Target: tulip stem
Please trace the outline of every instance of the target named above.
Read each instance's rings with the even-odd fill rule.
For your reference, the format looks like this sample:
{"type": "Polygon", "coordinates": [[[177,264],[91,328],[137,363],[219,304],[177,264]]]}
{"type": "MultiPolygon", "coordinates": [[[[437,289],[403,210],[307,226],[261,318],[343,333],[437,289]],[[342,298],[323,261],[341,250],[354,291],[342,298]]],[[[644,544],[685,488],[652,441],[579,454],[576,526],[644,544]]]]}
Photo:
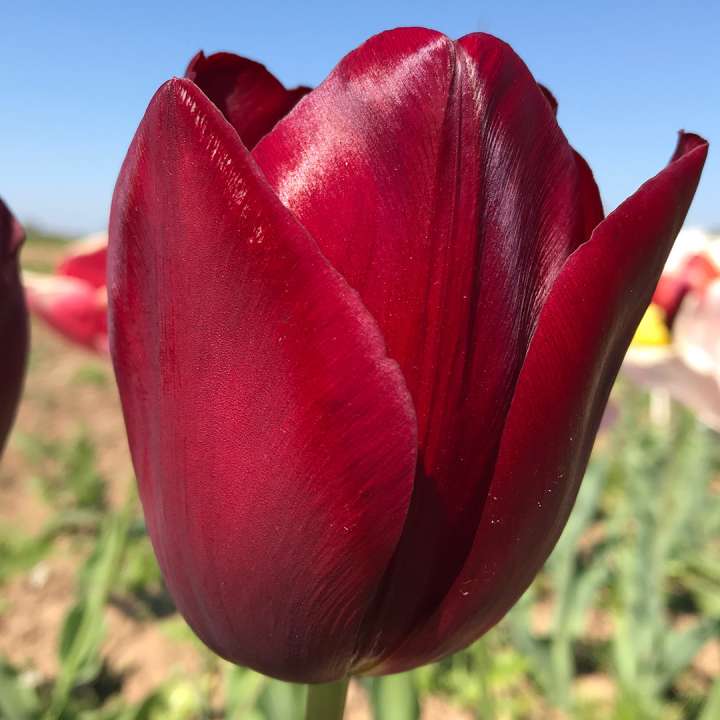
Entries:
{"type": "Polygon", "coordinates": [[[308,690],[305,720],[342,720],[344,712],[349,679],[345,679],[333,683],[309,685],[308,690]]]}

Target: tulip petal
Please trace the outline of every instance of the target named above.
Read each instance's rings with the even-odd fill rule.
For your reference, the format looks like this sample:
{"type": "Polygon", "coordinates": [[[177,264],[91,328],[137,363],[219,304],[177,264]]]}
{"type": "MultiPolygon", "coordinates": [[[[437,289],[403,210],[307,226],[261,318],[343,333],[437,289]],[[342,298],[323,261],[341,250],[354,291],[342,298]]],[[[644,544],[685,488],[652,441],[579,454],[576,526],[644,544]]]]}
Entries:
{"type": "Polygon", "coordinates": [[[494,475],[471,552],[464,567],[436,615],[373,672],[398,671],[426,663],[466,646],[496,623],[522,594],[553,548],[572,507],[609,393],[635,329],[645,310],[696,189],[707,152],[707,143],[696,135],[683,134],[674,159],[662,172],[646,183],[596,228],[591,238],[568,259],[547,300],[520,375],[503,436],[494,475]]]}
{"type": "MultiPolygon", "coordinates": [[[[65,338],[86,348],[101,353],[107,353],[107,295],[105,287],[95,288],[91,283],[71,275],[54,275],[26,272],[22,276],[29,309],[65,338]]],[[[72,269],[90,273],[90,268],[81,267],[72,269]]]]}
{"type": "Polygon", "coordinates": [[[125,160],[113,201],[108,262],[111,348],[150,537],[177,605],[201,638],[220,655],[274,676],[297,681],[325,681],[344,676],[350,666],[362,616],[394,550],[404,522],[413,484],[417,439],[413,406],[396,362],[389,360],[377,327],[353,291],[325,261],[312,238],[278,200],[233,129],[199,89],[186,79],[164,84],[151,103],[125,160]]]}
{"type": "Polygon", "coordinates": [[[222,52],[206,56],[200,50],[190,62],[186,71],[186,77],[198,85],[235,128],[246,146],[251,149],[311,89],[303,86],[288,91],[263,65],[232,53],[222,52]]]}
{"type": "MultiPolygon", "coordinates": [[[[578,174],[579,186],[579,194],[578,203],[582,217],[585,219],[585,225],[581,237],[588,238],[594,229],[604,217],[604,213],[599,191],[590,167],[580,153],[574,151],[578,174]]],[[[540,89],[548,102],[554,114],[557,115],[558,107],[558,102],[555,96],[546,86],[539,84],[540,89]]]]}
{"type": "Polygon", "coordinates": [[[68,254],[57,267],[56,274],[61,276],[77,278],[89,284],[92,288],[99,289],[106,286],[107,242],[107,233],[101,232],[83,239],[73,244],[68,254]]]}
{"type": "MultiPolygon", "coordinates": [[[[600,217],[584,218],[587,181],[555,119],[553,110],[526,67],[509,46],[488,35],[471,35],[455,44],[435,31],[406,27],[376,36],[345,58],[334,72],[260,142],[252,153],[281,198],[317,240],[325,256],[359,294],[383,331],[390,355],[400,363],[417,410],[421,453],[412,506],[399,552],[368,623],[383,627],[383,634],[400,632],[441,600],[469,550],[495,459],[503,424],[518,373],[545,297],[568,254],[589,237],[588,230],[600,217]]],[[[375,637],[377,630],[369,626],[367,643],[376,650],[393,639],[375,637]]]]}
{"type": "Polygon", "coordinates": [[[0,356],[0,455],[4,448],[6,439],[14,419],[22,387],[28,348],[28,336],[27,315],[22,288],[19,277],[19,250],[25,236],[22,228],[5,204],[0,199],[0,345],[2,349],[0,356]]]}

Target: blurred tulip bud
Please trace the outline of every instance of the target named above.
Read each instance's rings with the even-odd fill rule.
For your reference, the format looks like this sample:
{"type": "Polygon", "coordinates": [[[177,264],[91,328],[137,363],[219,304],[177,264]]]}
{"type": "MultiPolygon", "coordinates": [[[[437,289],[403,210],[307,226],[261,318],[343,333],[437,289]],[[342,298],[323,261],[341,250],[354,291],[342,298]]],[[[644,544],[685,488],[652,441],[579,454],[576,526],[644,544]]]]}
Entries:
{"type": "Polygon", "coordinates": [[[23,277],[28,305],[31,311],[67,339],[90,350],[103,354],[108,353],[107,326],[107,296],[105,274],[107,251],[107,234],[99,233],[72,244],[66,257],[62,260],[54,275],[25,271],[23,277]]]}

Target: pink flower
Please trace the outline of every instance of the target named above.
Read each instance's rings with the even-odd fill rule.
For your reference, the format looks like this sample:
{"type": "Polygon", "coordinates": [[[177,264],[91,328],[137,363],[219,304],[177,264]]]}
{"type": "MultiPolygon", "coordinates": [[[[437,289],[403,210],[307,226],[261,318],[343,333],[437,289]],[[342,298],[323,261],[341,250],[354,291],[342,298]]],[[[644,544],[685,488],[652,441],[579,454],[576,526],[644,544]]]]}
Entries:
{"type": "Polygon", "coordinates": [[[99,233],[72,244],[68,255],[60,264],[54,274],[44,274],[25,271],[23,277],[29,309],[69,340],[99,353],[108,353],[107,332],[107,292],[105,282],[105,270],[107,251],[107,237],[105,233],[99,233]]]}

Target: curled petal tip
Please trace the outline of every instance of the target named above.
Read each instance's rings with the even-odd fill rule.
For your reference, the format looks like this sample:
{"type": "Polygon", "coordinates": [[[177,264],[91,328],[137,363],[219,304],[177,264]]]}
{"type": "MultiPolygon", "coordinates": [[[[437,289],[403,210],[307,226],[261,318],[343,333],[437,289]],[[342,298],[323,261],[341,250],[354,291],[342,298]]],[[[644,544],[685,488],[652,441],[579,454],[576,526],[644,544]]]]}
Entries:
{"type": "Polygon", "coordinates": [[[252,148],[280,119],[284,117],[309,90],[303,87],[288,90],[262,64],[241,56],[226,52],[219,52],[207,56],[201,50],[191,60],[184,75],[201,89],[234,127],[247,147],[252,148]]]}
{"type": "Polygon", "coordinates": [[[709,148],[709,142],[698,134],[682,130],[678,132],[678,139],[676,148],[672,159],[675,160],[692,151],[702,148],[699,154],[706,156],[709,148]]]}

